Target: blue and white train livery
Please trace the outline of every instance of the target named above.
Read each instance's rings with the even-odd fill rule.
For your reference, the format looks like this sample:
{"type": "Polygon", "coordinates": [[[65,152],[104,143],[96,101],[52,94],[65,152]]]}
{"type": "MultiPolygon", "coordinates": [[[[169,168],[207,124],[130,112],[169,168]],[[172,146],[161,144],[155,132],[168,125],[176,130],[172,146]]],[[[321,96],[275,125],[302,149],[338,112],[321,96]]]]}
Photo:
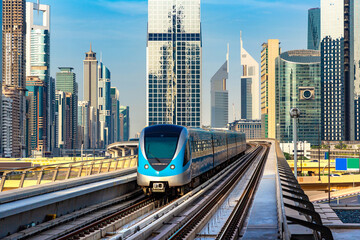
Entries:
{"type": "Polygon", "coordinates": [[[144,190],[148,194],[155,192],[164,192],[168,189],[176,190],[179,193],[184,191],[184,187],[189,185],[192,181],[205,173],[209,172],[228,160],[246,151],[246,143],[245,134],[237,132],[228,131],[206,130],[198,128],[188,128],[175,125],[165,125],[156,125],[144,128],[139,139],[138,169],[137,174],[137,182],[144,190]]]}

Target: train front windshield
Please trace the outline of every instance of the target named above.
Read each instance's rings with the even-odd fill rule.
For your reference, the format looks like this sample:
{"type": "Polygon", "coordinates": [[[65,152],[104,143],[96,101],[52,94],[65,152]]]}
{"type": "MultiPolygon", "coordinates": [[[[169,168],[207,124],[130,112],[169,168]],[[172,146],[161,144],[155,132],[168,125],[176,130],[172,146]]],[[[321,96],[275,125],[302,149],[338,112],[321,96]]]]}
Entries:
{"type": "Polygon", "coordinates": [[[150,162],[157,163],[155,162],[162,163],[169,163],[173,157],[175,153],[179,137],[179,133],[167,133],[153,132],[145,135],[144,144],[145,142],[145,151],[147,158],[150,162]]]}

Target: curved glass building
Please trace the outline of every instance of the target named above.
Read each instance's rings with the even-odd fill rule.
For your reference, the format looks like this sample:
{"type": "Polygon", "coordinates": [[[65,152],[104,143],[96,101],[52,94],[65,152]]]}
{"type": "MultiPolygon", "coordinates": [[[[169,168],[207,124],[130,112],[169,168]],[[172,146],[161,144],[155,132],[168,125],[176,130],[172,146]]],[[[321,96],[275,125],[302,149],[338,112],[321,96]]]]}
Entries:
{"type": "Polygon", "coordinates": [[[294,50],[283,53],[276,58],[276,76],[275,80],[276,98],[276,138],[282,142],[291,142],[293,139],[293,131],[292,120],[289,113],[292,108],[299,108],[301,113],[298,125],[298,141],[307,141],[314,145],[318,144],[321,131],[321,89],[320,52],[316,50],[294,50]]]}

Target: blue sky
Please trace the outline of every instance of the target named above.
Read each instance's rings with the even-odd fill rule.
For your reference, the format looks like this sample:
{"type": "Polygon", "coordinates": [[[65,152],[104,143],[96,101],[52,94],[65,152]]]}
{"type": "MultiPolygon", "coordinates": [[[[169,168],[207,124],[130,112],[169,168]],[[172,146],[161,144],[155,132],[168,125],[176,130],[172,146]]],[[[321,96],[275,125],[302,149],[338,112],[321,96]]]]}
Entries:
{"type": "MultiPolygon", "coordinates": [[[[84,54],[88,49],[91,42],[99,60],[101,54],[103,62],[111,71],[112,86],[116,86],[120,92],[120,100],[122,105],[129,105],[131,114],[131,137],[145,126],[145,80],[147,9],[147,1],[141,0],[42,0],[41,3],[51,5],[51,75],[55,76],[59,66],[70,66],[74,68],[79,86],[79,99],[83,98],[83,64],[84,54]]],[[[282,51],[306,48],[307,40],[307,9],[320,6],[320,0],[201,0],[203,48],[203,85],[203,124],[208,125],[210,121],[210,79],[225,60],[227,42],[230,44],[230,71],[228,83],[229,95],[229,120],[233,120],[233,103],[235,107],[236,118],[239,118],[240,100],[240,78],[241,74],[239,37],[242,30],[244,46],[255,59],[260,60],[261,44],[271,38],[280,39],[282,51]]]]}

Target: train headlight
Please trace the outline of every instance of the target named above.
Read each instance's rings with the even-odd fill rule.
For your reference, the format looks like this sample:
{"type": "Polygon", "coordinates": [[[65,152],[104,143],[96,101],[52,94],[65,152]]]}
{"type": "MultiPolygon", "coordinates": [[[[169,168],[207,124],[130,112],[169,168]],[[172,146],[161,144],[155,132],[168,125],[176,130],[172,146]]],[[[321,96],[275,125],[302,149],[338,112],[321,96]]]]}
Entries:
{"type": "Polygon", "coordinates": [[[172,164],[170,167],[172,170],[175,169],[175,165],[172,164]]]}
{"type": "Polygon", "coordinates": [[[149,168],[149,165],[147,164],[145,164],[144,168],[147,169],[149,168]]]}

